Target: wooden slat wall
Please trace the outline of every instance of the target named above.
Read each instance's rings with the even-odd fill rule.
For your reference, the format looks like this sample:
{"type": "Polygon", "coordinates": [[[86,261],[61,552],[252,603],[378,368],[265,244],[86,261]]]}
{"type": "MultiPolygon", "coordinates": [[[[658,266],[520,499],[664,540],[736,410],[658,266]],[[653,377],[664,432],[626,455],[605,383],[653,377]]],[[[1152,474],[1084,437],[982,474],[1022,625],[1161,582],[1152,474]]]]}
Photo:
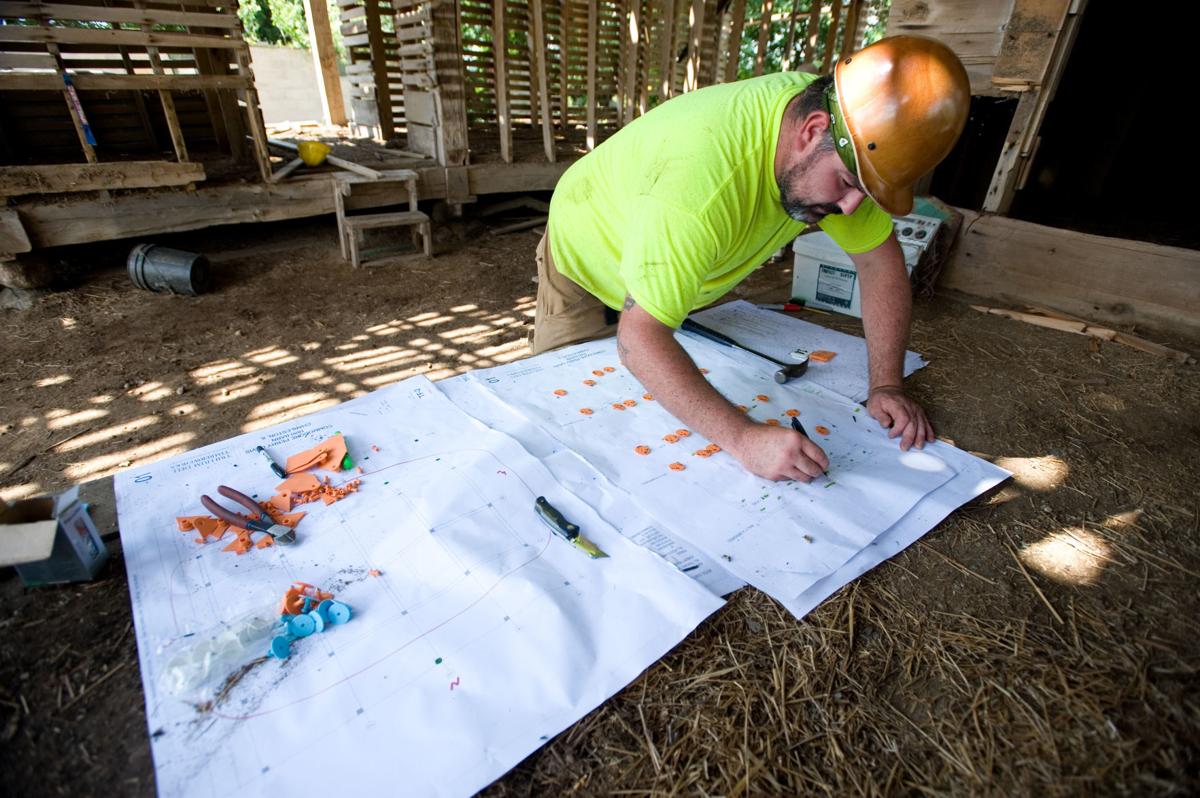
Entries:
{"type": "Polygon", "coordinates": [[[994,0],[988,3],[972,0],[893,0],[889,14],[887,30],[888,35],[910,33],[932,37],[947,44],[962,60],[970,78],[972,94],[998,96],[1002,93],[992,86],[992,76],[1004,39],[1005,32],[1014,8],[1014,0],[994,0]]]}
{"type": "Polygon", "coordinates": [[[248,158],[262,176],[268,168],[263,150],[245,145],[247,129],[257,141],[263,129],[246,43],[231,3],[191,0],[167,4],[137,0],[74,0],[64,3],[4,2],[0,2],[0,164],[43,164],[127,160],[134,157],[185,160],[248,158]],[[59,63],[73,85],[84,117],[77,117],[59,63]],[[97,142],[93,147],[75,125],[85,117],[97,142]]]}

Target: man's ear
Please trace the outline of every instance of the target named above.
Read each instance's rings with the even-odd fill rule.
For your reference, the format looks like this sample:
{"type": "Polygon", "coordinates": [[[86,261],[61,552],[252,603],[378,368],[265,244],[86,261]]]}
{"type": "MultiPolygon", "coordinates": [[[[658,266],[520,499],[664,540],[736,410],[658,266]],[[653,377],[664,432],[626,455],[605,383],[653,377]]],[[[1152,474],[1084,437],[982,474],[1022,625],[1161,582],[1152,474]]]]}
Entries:
{"type": "Polygon", "coordinates": [[[828,133],[830,126],[830,118],[828,113],[824,111],[814,111],[801,120],[795,131],[795,142],[798,150],[806,154],[812,150],[828,133]]]}

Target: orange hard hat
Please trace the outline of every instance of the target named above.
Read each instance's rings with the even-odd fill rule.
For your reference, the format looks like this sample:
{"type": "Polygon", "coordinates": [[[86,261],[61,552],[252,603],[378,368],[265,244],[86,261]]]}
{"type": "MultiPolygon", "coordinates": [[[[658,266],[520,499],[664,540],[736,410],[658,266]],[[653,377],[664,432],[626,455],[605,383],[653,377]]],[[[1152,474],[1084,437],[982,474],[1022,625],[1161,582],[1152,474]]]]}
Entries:
{"type": "Polygon", "coordinates": [[[948,155],[965,126],[970,102],[970,83],[961,61],[946,45],[929,38],[905,35],[884,38],[840,61],[835,68],[835,101],[830,107],[835,145],[846,164],[858,175],[867,193],[886,211],[896,216],[910,213],[913,203],[913,184],[948,155]]]}

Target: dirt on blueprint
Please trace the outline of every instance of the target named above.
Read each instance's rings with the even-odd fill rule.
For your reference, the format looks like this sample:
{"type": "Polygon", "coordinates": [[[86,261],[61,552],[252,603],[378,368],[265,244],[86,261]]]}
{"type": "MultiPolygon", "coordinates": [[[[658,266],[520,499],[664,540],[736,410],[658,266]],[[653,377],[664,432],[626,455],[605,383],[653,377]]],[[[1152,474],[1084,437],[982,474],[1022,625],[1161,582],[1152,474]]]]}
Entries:
{"type": "MultiPolygon", "coordinates": [[[[909,381],[943,437],[1018,472],[1017,478],[958,511],[913,547],[853,583],[799,622],[753,588],[740,591],[699,630],[622,692],[542,748],[484,792],[489,796],[629,795],[1088,794],[1184,795],[1200,793],[1200,371],[1115,345],[979,314],[955,297],[917,301],[912,346],[931,362],[909,381]]],[[[131,243],[73,248],[58,267],[65,283],[56,291],[7,297],[28,309],[0,309],[5,358],[0,370],[0,496],[11,499],[40,494],[301,415],[419,373],[436,379],[522,357],[533,310],[535,233],[491,236],[482,220],[436,224],[438,257],[352,268],[340,258],[331,219],[225,228],[158,238],[154,243],[207,253],[215,271],[215,290],[201,297],[159,295],[133,288],[121,265],[131,243]]],[[[123,560],[113,539],[113,557],[95,583],[29,590],[7,569],[0,570],[0,769],[6,795],[153,795],[154,775],[123,560]]],[[[737,296],[767,303],[787,299],[790,269],[774,263],[743,284],[737,296]]],[[[801,317],[854,333],[857,321],[807,313],[801,317]]],[[[1200,350],[1196,342],[1138,331],[1176,347],[1200,350]]],[[[94,508],[111,532],[112,506],[94,508]]]]}

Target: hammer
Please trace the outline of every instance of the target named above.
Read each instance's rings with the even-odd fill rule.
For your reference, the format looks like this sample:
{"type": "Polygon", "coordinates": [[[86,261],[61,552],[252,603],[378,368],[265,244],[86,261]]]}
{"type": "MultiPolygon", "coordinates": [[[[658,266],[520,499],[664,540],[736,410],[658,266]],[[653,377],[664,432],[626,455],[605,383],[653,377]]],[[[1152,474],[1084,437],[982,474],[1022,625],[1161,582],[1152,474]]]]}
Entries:
{"type": "Polygon", "coordinates": [[[680,329],[686,332],[690,332],[720,344],[745,351],[764,359],[779,367],[773,374],[774,380],[779,384],[785,384],[790,380],[805,373],[808,365],[807,357],[802,361],[794,363],[784,363],[770,356],[749,348],[739,343],[730,337],[697,323],[689,318],[682,322],[680,329]]]}

